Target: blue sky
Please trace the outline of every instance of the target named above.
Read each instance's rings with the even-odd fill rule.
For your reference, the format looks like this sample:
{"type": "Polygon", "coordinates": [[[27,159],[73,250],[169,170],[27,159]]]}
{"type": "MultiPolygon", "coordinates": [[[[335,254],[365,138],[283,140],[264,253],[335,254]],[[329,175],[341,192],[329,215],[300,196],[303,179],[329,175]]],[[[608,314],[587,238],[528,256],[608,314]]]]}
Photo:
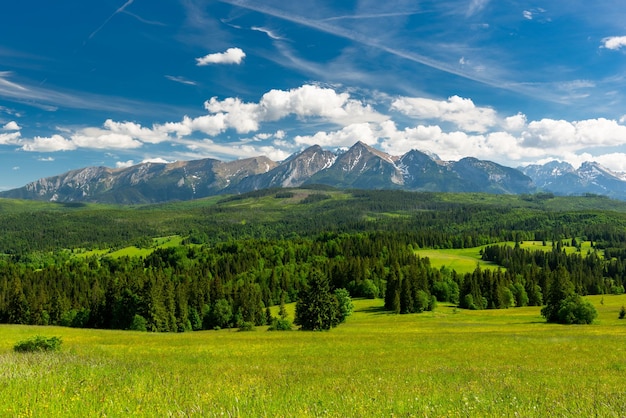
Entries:
{"type": "Polygon", "coordinates": [[[3,3],[0,15],[0,190],[21,186],[36,179],[87,166],[123,167],[145,161],[167,162],[205,158],[228,160],[264,155],[278,161],[315,143],[329,149],[348,147],[359,140],[395,156],[413,149],[434,152],[447,161],[472,156],[514,167],[557,159],[577,165],[584,161],[596,161],[615,171],[626,171],[626,8],[621,0],[515,1],[496,0],[380,1],[365,0],[288,2],[280,0],[101,0],[97,2],[22,0],[3,3]]]}

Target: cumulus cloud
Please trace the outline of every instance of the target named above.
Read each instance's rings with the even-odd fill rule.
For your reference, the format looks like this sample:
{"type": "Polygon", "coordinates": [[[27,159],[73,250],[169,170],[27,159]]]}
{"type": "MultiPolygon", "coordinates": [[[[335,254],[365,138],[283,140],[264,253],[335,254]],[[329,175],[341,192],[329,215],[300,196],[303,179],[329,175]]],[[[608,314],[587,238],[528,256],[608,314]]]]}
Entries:
{"type": "MultiPolygon", "coordinates": [[[[549,119],[529,120],[525,114],[499,115],[493,108],[476,106],[471,99],[453,96],[444,101],[417,97],[383,98],[393,115],[403,117],[394,121],[390,115],[381,114],[366,102],[354,98],[349,93],[314,85],[305,85],[289,90],[271,90],[262,95],[258,101],[247,102],[239,98],[231,97],[220,99],[215,96],[204,103],[205,114],[196,117],[184,116],[181,121],[144,126],[136,122],[107,120],[99,127],[59,130],[60,135],[22,139],[18,124],[7,123],[0,132],[0,145],[18,145],[23,151],[56,152],[83,148],[99,150],[132,150],[145,147],[144,153],[156,150],[147,146],[169,143],[171,152],[158,151],[154,153],[178,159],[216,158],[229,159],[265,155],[279,162],[299,149],[314,144],[329,148],[349,147],[359,140],[393,155],[401,155],[413,149],[433,152],[445,160],[455,160],[467,156],[491,160],[510,166],[517,166],[527,161],[554,158],[575,164],[584,158],[597,160],[612,169],[617,169],[620,154],[588,154],[593,147],[602,147],[613,152],[615,147],[626,145],[626,127],[622,121],[601,118],[575,121],[549,119]],[[284,120],[286,130],[270,131],[271,123],[284,120]],[[293,122],[306,126],[307,131],[294,133],[293,122]],[[232,140],[229,130],[236,131],[238,139],[232,140]]],[[[136,159],[117,162],[117,167],[133,165],[136,159]]],[[[150,160],[165,163],[165,160],[150,160]]]]}
{"type": "Polygon", "coordinates": [[[497,123],[495,110],[485,107],[477,107],[471,99],[463,98],[455,95],[451,97],[446,101],[442,101],[424,98],[402,97],[395,100],[391,105],[391,109],[398,111],[408,116],[420,119],[434,119],[453,123],[462,129],[473,132],[484,132],[497,123]]]}
{"type": "Polygon", "coordinates": [[[168,140],[168,136],[166,132],[160,132],[160,131],[144,127],[139,124],[132,122],[115,122],[109,118],[104,124],[104,128],[114,133],[131,137],[140,140],[145,143],[157,144],[168,140]]]}
{"type": "Polygon", "coordinates": [[[168,164],[173,162],[160,157],[152,157],[154,158],[149,158],[142,160],[142,163],[149,163],[168,164]]]}
{"type": "MultiPolygon", "coordinates": [[[[193,153],[185,156],[188,159],[197,158],[199,154],[225,159],[237,159],[253,157],[261,155],[265,156],[275,161],[281,161],[287,158],[292,153],[281,146],[252,144],[238,142],[222,143],[218,143],[206,138],[201,141],[185,140],[180,141],[184,145],[193,153]]],[[[287,147],[291,146],[290,143],[287,147]]]]}
{"type": "Polygon", "coordinates": [[[13,132],[9,133],[0,133],[0,145],[7,145],[16,144],[19,139],[21,136],[20,132],[13,132]]]}
{"type": "Polygon", "coordinates": [[[593,146],[606,147],[617,146],[626,144],[626,126],[618,124],[616,121],[599,118],[572,122],[563,120],[543,119],[539,121],[530,122],[526,130],[522,133],[523,145],[530,147],[537,147],[545,149],[575,150],[593,146]]]}
{"type": "Polygon", "coordinates": [[[375,125],[367,123],[359,123],[350,125],[340,130],[332,132],[319,132],[311,136],[296,136],[294,140],[296,144],[305,145],[319,145],[325,147],[348,147],[359,141],[369,145],[375,145],[378,141],[379,134],[375,125]]]}
{"type": "Polygon", "coordinates": [[[607,37],[602,39],[603,47],[612,50],[618,50],[625,46],[626,46],[626,36],[615,36],[613,37],[607,37]]]}
{"type": "Polygon", "coordinates": [[[15,121],[11,121],[7,123],[2,127],[2,130],[9,131],[17,131],[21,130],[21,128],[15,121]]]}
{"type": "Polygon", "coordinates": [[[134,160],[128,160],[126,161],[120,161],[116,162],[116,168],[127,168],[132,166],[136,164],[135,163],[134,160]]]}
{"type": "Polygon", "coordinates": [[[122,149],[120,150],[140,148],[143,145],[141,141],[135,139],[130,135],[122,133],[118,133],[97,128],[86,128],[71,136],[71,143],[76,147],[94,149],[122,149]]]}
{"type": "Polygon", "coordinates": [[[507,117],[504,120],[503,126],[506,131],[511,132],[518,132],[522,131],[525,127],[527,122],[527,117],[523,114],[519,113],[513,116],[507,117]]]}
{"type": "Polygon", "coordinates": [[[235,64],[239,65],[246,56],[245,52],[239,48],[228,48],[225,52],[209,54],[205,56],[200,58],[196,58],[196,62],[198,66],[204,66],[214,64],[235,64]]]}
{"type": "Polygon", "coordinates": [[[333,89],[310,85],[305,85],[298,88],[288,90],[272,90],[264,94],[258,103],[250,102],[245,102],[238,98],[227,98],[220,101],[216,96],[205,102],[204,107],[210,114],[194,118],[186,117],[180,122],[171,122],[154,127],[156,130],[167,133],[174,133],[179,137],[187,136],[196,130],[208,135],[215,136],[229,129],[234,129],[237,133],[245,134],[259,130],[262,122],[274,122],[292,115],[299,119],[314,118],[346,126],[350,124],[386,120],[387,116],[380,114],[370,106],[352,98],[346,93],[338,93],[333,89]]]}
{"type": "Polygon", "coordinates": [[[21,149],[25,151],[36,152],[48,152],[69,151],[74,150],[78,147],[73,142],[60,135],[53,135],[50,137],[36,137],[30,141],[26,142],[21,149]]]}

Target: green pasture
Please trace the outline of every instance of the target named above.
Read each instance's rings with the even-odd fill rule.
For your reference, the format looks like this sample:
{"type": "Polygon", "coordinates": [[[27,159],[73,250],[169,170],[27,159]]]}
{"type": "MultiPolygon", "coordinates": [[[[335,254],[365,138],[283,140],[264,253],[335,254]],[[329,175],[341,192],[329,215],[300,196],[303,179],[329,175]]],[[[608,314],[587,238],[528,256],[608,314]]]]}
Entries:
{"type": "MultiPolygon", "coordinates": [[[[480,252],[485,246],[456,249],[420,249],[415,251],[417,255],[424,258],[429,258],[431,266],[438,269],[445,267],[460,274],[470,273],[474,271],[478,265],[482,269],[496,269],[503,268],[493,263],[482,261],[480,252]]],[[[552,251],[552,242],[549,241],[544,245],[542,241],[525,241],[520,243],[520,248],[531,250],[548,251],[552,251]]],[[[583,241],[580,246],[580,253],[585,256],[590,251],[594,251],[589,241],[583,241]]],[[[570,245],[571,240],[563,241],[563,248],[567,254],[578,252],[577,248],[570,245]]],[[[504,245],[515,246],[514,241],[497,243],[492,245],[504,245]]]]}
{"type": "Polygon", "coordinates": [[[122,248],[118,250],[112,251],[109,249],[97,249],[76,253],[73,255],[80,257],[103,256],[107,256],[115,258],[127,256],[130,257],[145,257],[151,254],[156,248],[165,248],[176,247],[182,245],[183,237],[176,235],[171,236],[161,237],[152,239],[152,245],[148,248],[140,248],[136,246],[130,246],[122,248]]]}
{"type": "Polygon", "coordinates": [[[445,267],[451,270],[455,270],[459,274],[472,273],[479,265],[481,269],[486,268],[495,269],[502,268],[494,264],[481,260],[480,250],[484,247],[471,247],[473,248],[453,249],[420,249],[415,252],[420,257],[429,259],[432,267],[439,269],[445,267]]]}
{"type": "Polygon", "coordinates": [[[0,417],[82,417],[86,416],[183,417],[191,416],[292,417],[471,416],[484,417],[507,416],[541,417],[622,416],[626,410],[626,394],[623,377],[626,370],[626,320],[617,319],[626,295],[589,297],[600,313],[595,325],[569,326],[546,324],[536,307],[470,312],[441,304],[434,312],[412,315],[394,315],[381,311],[381,300],[355,300],[356,312],[343,324],[329,332],[267,332],[261,326],[251,333],[229,330],[168,334],[7,325],[0,326],[0,417]],[[37,335],[62,337],[62,352],[43,354],[23,354],[12,352],[15,342],[37,335]]]}

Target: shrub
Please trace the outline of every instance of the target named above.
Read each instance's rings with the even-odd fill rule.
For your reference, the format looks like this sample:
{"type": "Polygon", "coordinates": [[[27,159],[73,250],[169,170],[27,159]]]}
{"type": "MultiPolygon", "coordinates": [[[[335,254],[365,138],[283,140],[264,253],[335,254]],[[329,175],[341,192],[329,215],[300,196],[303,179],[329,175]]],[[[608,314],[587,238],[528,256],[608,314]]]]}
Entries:
{"type": "Polygon", "coordinates": [[[474,310],[478,309],[475,304],[474,301],[473,296],[470,294],[466,294],[463,299],[463,304],[460,306],[467,309],[474,310]]]}
{"type": "Polygon", "coordinates": [[[62,341],[59,337],[52,337],[48,338],[41,336],[36,336],[29,339],[21,341],[15,344],[14,351],[19,352],[36,352],[59,351],[62,341]]]}
{"type": "Polygon", "coordinates": [[[428,309],[428,306],[429,308],[431,302],[430,297],[426,292],[422,290],[418,290],[414,301],[414,312],[421,313],[428,309]]]}
{"type": "Polygon", "coordinates": [[[370,299],[374,299],[378,297],[380,292],[378,288],[374,282],[370,279],[366,279],[360,284],[360,288],[358,290],[359,294],[364,297],[370,299]]]}
{"type": "Polygon", "coordinates": [[[594,306],[589,302],[585,300],[578,294],[572,294],[563,300],[558,311],[558,322],[562,324],[591,324],[597,316],[597,312],[594,306]]]}
{"type": "Polygon", "coordinates": [[[255,329],[255,327],[254,322],[248,321],[243,321],[239,327],[239,331],[254,331],[255,329]]]}
{"type": "Polygon", "coordinates": [[[142,316],[138,314],[135,314],[129,329],[135,331],[141,331],[146,332],[147,330],[147,320],[142,316]]]}
{"type": "Polygon", "coordinates": [[[624,319],[626,316],[626,308],[623,304],[619,312],[619,319],[624,319]]]}
{"type": "Polygon", "coordinates": [[[334,295],[337,301],[339,309],[338,314],[338,319],[339,323],[345,322],[345,319],[353,313],[354,306],[352,300],[348,291],[343,288],[334,290],[334,295]]]}
{"type": "Polygon", "coordinates": [[[288,319],[273,318],[273,319],[268,329],[268,331],[289,331],[293,330],[293,329],[291,321],[287,320],[288,319]]]}

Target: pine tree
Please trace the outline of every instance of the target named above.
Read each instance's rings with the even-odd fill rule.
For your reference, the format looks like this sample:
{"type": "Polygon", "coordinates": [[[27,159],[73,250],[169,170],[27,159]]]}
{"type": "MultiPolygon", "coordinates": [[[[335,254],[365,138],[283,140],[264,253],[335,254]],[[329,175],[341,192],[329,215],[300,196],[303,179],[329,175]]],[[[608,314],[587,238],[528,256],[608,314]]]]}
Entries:
{"type": "Polygon", "coordinates": [[[300,292],[300,298],[296,305],[295,324],[300,325],[302,330],[328,330],[339,323],[339,306],[336,298],[331,292],[328,278],[322,274],[319,270],[313,270],[310,274],[307,288],[300,292]]]}
{"type": "Polygon", "coordinates": [[[555,271],[553,271],[550,278],[551,280],[545,302],[546,304],[541,311],[541,315],[545,317],[548,322],[559,322],[558,312],[560,308],[561,302],[574,293],[574,287],[569,277],[569,274],[563,266],[559,266],[555,271]]]}
{"type": "Polygon", "coordinates": [[[23,290],[21,280],[17,277],[13,280],[13,284],[8,303],[7,310],[9,323],[16,324],[28,324],[30,316],[29,306],[23,290]]]}

